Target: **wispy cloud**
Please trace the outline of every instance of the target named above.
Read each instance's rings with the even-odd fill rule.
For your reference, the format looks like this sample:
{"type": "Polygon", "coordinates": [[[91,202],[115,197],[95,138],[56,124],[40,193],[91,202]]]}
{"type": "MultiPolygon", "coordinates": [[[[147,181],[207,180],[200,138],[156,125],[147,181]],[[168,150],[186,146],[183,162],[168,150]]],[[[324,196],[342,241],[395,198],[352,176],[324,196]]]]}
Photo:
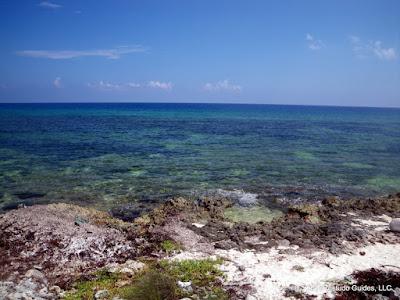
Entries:
{"type": "Polygon", "coordinates": [[[61,77],[56,77],[54,81],[53,82],[54,87],[58,88],[62,88],[63,86],[61,81],[61,77]]]}
{"type": "Polygon", "coordinates": [[[397,58],[397,56],[396,52],[394,48],[383,48],[382,46],[382,42],[380,41],[375,41],[373,44],[372,49],[375,55],[379,58],[385,60],[393,60],[397,58]]]}
{"type": "Polygon", "coordinates": [[[88,83],[87,86],[91,88],[97,89],[105,91],[125,91],[130,89],[137,88],[141,87],[141,84],[136,83],[132,82],[124,83],[112,83],[104,81],[101,80],[101,81],[93,83],[88,83]]]}
{"type": "Polygon", "coordinates": [[[88,87],[104,91],[128,91],[133,89],[142,88],[146,88],[166,90],[170,90],[173,88],[173,84],[170,82],[150,81],[146,83],[129,82],[123,83],[114,83],[101,80],[102,81],[87,84],[88,87]]]}
{"type": "Polygon", "coordinates": [[[322,40],[317,39],[309,33],[306,34],[306,39],[308,46],[308,48],[315,51],[315,50],[319,50],[325,46],[322,40]]]}
{"type": "Polygon", "coordinates": [[[47,1],[43,1],[38,4],[40,7],[52,9],[58,9],[62,7],[62,5],[61,5],[47,1]]]}
{"type": "Polygon", "coordinates": [[[126,84],[128,87],[133,88],[138,88],[142,86],[141,84],[133,82],[130,82],[126,84]]]}
{"type": "Polygon", "coordinates": [[[219,81],[215,83],[206,83],[203,87],[204,90],[209,91],[229,91],[240,92],[242,89],[243,88],[239,85],[230,83],[229,80],[225,79],[226,80],[219,81]]]}
{"type": "Polygon", "coordinates": [[[37,58],[43,58],[59,60],[60,59],[70,59],[82,57],[104,57],[110,59],[118,59],[123,55],[140,52],[145,52],[146,48],[139,46],[134,46],[130,47],[126,46],[127,47],[121,47],[109,49],[82,50],[28,50],[16,51],[17,55],[30,57],[37,58]]]}
{"type": "Polygon", "coordinates": [[[158,89],[167,90],[171,90],[173,86],[171,82],[167,82],[153,81],[149,81],[147,84],[148,87],[158,89]]]}
{"type": "Polygon", "coordinates": [[[384,48],[381,41],[377,40],[376,41],[370,40],[367,42],[363,42],[361,38],[353,35],[348,37],[352,46],[353,52],[357,58],[364,58],[368,57],[373,56],[377,57],[378,59],[390,61],[391,60],[395,60],[397,57],[397,51],[393,48],[384,48]]]}

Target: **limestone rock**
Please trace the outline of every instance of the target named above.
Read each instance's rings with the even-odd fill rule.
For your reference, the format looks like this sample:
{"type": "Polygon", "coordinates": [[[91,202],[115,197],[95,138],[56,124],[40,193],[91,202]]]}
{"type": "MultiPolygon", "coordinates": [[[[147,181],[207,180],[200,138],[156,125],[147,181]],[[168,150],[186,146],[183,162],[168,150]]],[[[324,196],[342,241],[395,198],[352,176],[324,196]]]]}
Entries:
{"type": "Polygon", "coordinates": [[[47,283],[47,281],[45,275],[41,272],[35,269],[31,269],[27,271],[25,275],[26,278],[30,278],[34,281],[42,283],[47,283]]]}
{"type": "Polygon", "coordinates": [[[121,273],[128,274],[132,275],[142,270],[145,266],[145,264],[141,262],[133,260],[127,260],[125,263],[121,264],[113,263],[108,265],[107,268],[109,272],[114,273],[121,273]]]}
{"type": "Polygon", "coordinates": [[[95,293],[94,297],[96,300],[105,299],[109,297],[109,291],[107,290],[100,290],[95,293]]]}
{"type": "Polygon", "coordinates": [[[177,283],[179,287],[185,291],[190,293],[191,292],[193,291],[192,284],[192,282],[190,281],[186,282],[178,281],[177,283]]]}

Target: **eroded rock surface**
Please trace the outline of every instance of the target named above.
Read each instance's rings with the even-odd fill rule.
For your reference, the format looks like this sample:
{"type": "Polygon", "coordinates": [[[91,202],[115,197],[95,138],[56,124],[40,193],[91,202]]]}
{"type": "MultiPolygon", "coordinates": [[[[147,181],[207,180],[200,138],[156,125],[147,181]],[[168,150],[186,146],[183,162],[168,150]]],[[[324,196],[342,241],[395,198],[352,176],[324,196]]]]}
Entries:
{"type": "Polygon", "coordinates": [[[18,282],[29,269],[38,269],[47,276],[48,283],[64,286],[76,277],[81,276],[110,263],[124,261],[135,256],[135,248],[133,243],[128,239],[121,229],[124,224],[118,220],[112,219],[105,213],[72,205],[62,204],[32,206],[11,211],[0,217],[0,234],[2,238],[0,245],[0,263],[2,267],[1,280],[18,282]]]}

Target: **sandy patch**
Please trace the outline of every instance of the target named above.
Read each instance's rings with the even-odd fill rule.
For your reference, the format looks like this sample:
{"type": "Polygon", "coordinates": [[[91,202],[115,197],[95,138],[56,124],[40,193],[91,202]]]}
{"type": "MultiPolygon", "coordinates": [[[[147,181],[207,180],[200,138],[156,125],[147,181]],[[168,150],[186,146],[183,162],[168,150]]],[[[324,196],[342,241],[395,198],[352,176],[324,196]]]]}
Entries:
{"type": "Polygon", "coordinates": [[[276,248],[264,253],[258,253],[254,251],[222,250],[217,250],[213,257],[200,252],[183,252],[176,255],[172,259],[197,259],[222,257],[226,262],[220,267],[226,274],[226,286],[235,285],[241,286],[250,285],[254,290],[253,296],[259,300],[285,299],[285,289],[291,287],[310,295],[314,295],[321,300],[324,296],[333,297],[335,286],[340,286],[345,279],[356,270],[366,270],[372,268],[400,271],[400,261],[398,257],[400,250],[400,244],[392,245],[377,244],[361,248],[355,253],[335,256],[326,252],[314,252],[307,254],[293,248],[280,247],[281,251],[276,248]],[[292,249],[295,254],[282,254],[282,249],[292,249]]]}

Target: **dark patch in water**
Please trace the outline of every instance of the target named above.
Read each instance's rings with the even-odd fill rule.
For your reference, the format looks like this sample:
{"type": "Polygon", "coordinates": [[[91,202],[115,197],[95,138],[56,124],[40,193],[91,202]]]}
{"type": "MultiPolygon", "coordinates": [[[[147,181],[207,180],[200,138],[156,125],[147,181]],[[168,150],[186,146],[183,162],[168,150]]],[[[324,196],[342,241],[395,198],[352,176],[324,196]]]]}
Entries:
{"type": "Polygon", "coordinates": [[[41,198],[47,195],[43,193],[27,192],[21,192],[19,193],[14,193],[14,195],[18,197],[18,198],[22,200],[34,198],[41,198]]]}
{"type": "Polygon", "coordinates": [[[110,214],[114,217],[122,220],[128,222],[130,222],[139,217],[143,214],[150,211],[151,210],[149,206],[148,205],[140,204],[125,204],[127,205],[123,205],[115,207],[110,210],[110,214]]]}
{"type": "Polygon", "coordinates": [[[32,200],[28,199],[24,201],[20,201],[8,203],[2,206],[0,210],[4,212],[11,210],[13,210],[18,208],[21,206],[31,206],[37,204],[37,203],[32,200]]]}

